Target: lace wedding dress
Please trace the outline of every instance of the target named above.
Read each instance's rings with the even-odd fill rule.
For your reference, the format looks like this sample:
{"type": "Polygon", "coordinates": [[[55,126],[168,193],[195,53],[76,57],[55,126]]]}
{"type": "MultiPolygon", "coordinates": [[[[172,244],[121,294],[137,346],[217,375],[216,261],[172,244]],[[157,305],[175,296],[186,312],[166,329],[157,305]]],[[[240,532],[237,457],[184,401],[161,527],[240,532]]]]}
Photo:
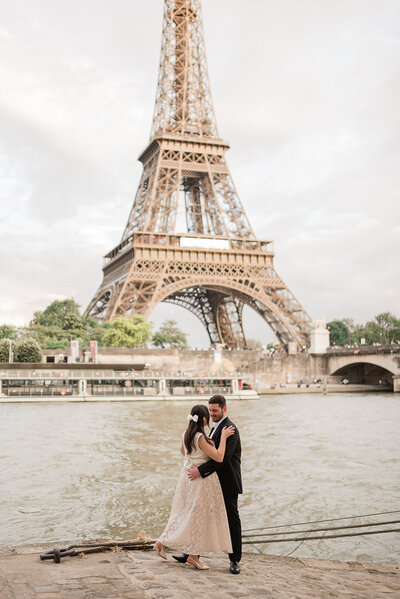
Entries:
{"type": "Polygon", "coordinates": [[[206,478],[199,478],[193,481],[188,478],[187,470],[193,465],[198,466],[210,459],[200,448],[198,443],[201,433],[197,433],[194,440],[195,448],[190,455],[185,448],[184,464],[179,476],[168,522],[163,532],[159,538],[160,542],[170,548],[189,554],[199,555],[206,552],[219,553],[232,553],[231,541],[224,501],[218,477],[215,472],[206,478]]]}

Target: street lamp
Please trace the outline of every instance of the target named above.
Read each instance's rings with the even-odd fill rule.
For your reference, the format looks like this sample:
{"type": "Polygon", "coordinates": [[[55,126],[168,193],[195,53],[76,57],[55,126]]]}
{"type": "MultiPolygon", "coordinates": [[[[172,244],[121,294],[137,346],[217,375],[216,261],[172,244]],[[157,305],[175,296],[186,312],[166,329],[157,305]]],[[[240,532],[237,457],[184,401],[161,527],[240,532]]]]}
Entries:
{"type": "Polygon", "coordinates": [[[9,341],[9,363],[13,362],[12,361],[13,356],[12,349],[12,341],[11,339],[7,340],[9,341]]]}

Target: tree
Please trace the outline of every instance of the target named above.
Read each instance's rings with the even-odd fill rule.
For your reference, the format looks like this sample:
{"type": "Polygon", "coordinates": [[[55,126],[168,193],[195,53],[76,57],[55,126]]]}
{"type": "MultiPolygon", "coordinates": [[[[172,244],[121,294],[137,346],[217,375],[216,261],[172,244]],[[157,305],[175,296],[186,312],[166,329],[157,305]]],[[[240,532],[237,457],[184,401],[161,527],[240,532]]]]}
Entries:
{"type": "Polygon", "coordinates": [[[15,339],[16,335],[16,331],[15,328],[10,325],[1,325],[0,328],[0,339],[15,339]]]}
{"type": "Polygon", "coordinates": [[[9,362],[10,343],[8,339],[0,339],[0,362],[9,362]]]}
{"type": "Polygon", "coordinates": [[[365,339],[366,344],[369,345],[376,343],[389,344],[394,341],[400,340],[400,319],[388,312],[376,315],[373,320],[369,321],[364,325],[359,325],[355,324],[353,319],[347,318],[340,320],[336,320],[327,324],[330,331],[331,344],[342,345],[350,342],[360,344],[361,339],[365,339]]]}
{"type": "MultiPolygon", "coordinates": [[[[39,343],[42,348],[53,349],[63,349],[69,346],[71,337],[71,334],[56,326],[47,327],[40,325],[30,325],[26,332],[39,343]]],[[[74,339],[77,336],[73,335],[74,339]]]]}
{"type": "Polygon", "coordinates": [[[66,300],[56,300],[49,305],[43,312],[35,312],[31,325],[37,325],[47,327],[55,327],[67,331],[75,331],[80,329],[84,329],[84,320],[79,311],[79,305],[72,299],[68,299],[66,300]]]}
{"type": "Polygon", "coordinates": [[[49,305],[43,312],[35,312],[33,318],[28,327],[27,333],[38,341],[41,347],[53,349],[63,349],[69,346],[71,338],[77,338],[82,342],[85,330],[85,319],[79,314],[79,305],[71,298],[66,300],[56,300],[49,305]]]}
{"type": "Polygon", "coordinates": [[[151,333],[152,325],[147,321],[145,317],[139,314],[136,314],[132,317],[118,317],[105,325],[105,331],[103,335],[103,342],[106,346],[115,347],[138,347],[151,339],[151,333]]]}
{"type": "Polygon", "coordinates": [[[42,354],[40,346],[36,340],[30,337],[25,337],[15,342],[13,347],[14,355],[14,362],[21,362],[38,363],[42,361],[42,354]]]}
{"type": "Polygon", "coordinates": [[[103,336],[106,329],[106,323],[102,324],[97,321],[96,319],[92,318],[84,318],[85,329],[82,335],[84,342],[88,342],[93,340],[98,342],[100,346],[103,341],[103,336]]]}
{"type": "Polygon", "coordinates": [[[101,345],[103,342],[103,335],[106,327],[92,318],[86,318],[79,313],[79,305],[72,299],[66,300],[57,300],[53,302],[42,312],[36,312],[26,332],[38,341],[41,347],[52,349],[66,349],[70,344],[71,339],[78,339],[83,347],[93,340],[97,340],[101,345]]]}
{"type": "Polygon", "coordinates": [[[330,345],[336,345],[341,346],[347,344],[349,341],[349,331],[347,327],[342,320],[335,320],[327,324],[327,327],[330,333],[330,345]]]}
{"type": "Polygon", "coordinates": [[[372,321],[368,321],[365,326],[365,336],[367,344],[378,343],[388,344],[395,340],[400,339],[400,320],[390,313],[388,312],[378,314],[372,321]]]}
{"type": "Polygon", "coordinates": [[[392,341],[400,337],[400,320],[390,313],[388,312],[379,314],[375,318],[375,320],[379,326],[382,333],[382,342],[388,344],[392,341]]]}
{"type": "Polygon", "coordinates": [[[177,326],[177,322],[173,320],[166,320],[161,326],[159,330],[153,337],[153,343],[156,347],[165,348],[167,347],[179,349],[186,349],[188,346],[187,341],[186,334],[181,331],[177,326]]]}
{"type": "Polygon", "coordinates": [[[355,341],[354,334],[358,326],[359,325],[356,325],[353,318],[347,317],[342,319],[342,321],[347,328],[348,332],[348,339],[346,343],[350,344],[354,342],[355,341]]]}

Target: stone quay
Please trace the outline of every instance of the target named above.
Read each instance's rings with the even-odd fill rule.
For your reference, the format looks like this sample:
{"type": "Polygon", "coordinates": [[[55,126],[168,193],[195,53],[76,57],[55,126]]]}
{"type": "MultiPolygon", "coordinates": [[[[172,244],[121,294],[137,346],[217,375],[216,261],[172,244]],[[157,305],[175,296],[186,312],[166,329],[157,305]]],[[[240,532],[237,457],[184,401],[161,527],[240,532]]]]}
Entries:
{"type": "MultiPolygon", "coordinates": [[[[241,564],[242,569],[240,575],[231,575],[228,569],[229,563],[226,557],[207,556],[202,559],[211,569],[204,571],[195,570],[192,566],[177,563],[169,552],[167,561],[160,558],[152,551],[113,551],[76,557],[64,557],[58,565],[52,561],[40,561],[39,554],[53,549],[54,545],[43,544],[18,547],[5,547],[0,549],[0,599],[210,599],[335,599],[400,599],[400,564],[365,563],[282,557],[258,554],[244,554],[241,564]]],[[[70,543],[58,545],[62,548],[70,543]]]]}

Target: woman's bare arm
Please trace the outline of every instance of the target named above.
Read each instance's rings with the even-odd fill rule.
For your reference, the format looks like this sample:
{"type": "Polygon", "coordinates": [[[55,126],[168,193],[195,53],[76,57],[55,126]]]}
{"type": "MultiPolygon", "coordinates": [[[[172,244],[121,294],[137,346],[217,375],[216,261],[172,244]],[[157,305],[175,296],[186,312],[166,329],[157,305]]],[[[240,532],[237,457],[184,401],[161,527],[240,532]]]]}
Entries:
{"type": "Polygon", "coordinates": [[[226,447],[226,438],[234,434],[234,429],[233,425],[228,427],[224,427],[221,434],[221,438],[219,447],[217,449],[206,441],[202,435],[199,439],[199,447],[212,459],[217,462],[222,462],[224,458],[226,447]]]}

